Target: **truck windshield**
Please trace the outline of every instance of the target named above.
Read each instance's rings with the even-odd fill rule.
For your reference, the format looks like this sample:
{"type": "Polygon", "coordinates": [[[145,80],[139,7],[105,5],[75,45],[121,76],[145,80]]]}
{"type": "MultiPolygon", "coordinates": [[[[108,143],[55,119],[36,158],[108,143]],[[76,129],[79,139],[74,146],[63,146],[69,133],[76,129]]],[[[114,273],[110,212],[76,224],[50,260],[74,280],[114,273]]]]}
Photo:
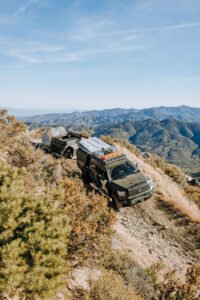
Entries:
{"type": "Polygon", "coordinates": [[[113,168],[113,169],[111,173],[111,176],[113,180],[116,180],[121,179],[132,174],[134,174],[138,171],[137,170],[133,164],[131,162],[127,161],[113,168]]]}

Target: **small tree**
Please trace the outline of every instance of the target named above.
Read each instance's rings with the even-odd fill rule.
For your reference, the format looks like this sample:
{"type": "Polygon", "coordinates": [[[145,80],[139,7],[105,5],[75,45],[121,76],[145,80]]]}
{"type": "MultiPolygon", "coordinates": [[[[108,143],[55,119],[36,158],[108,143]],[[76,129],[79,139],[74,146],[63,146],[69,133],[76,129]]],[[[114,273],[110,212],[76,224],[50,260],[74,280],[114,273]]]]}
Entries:
{"type": "Polygon", "coordinates": [[[58,202],[53,201],[53,192],[47,195],[44,191],[40,196],[35,196],[34,191],[30,192],[26,191],[23,176],[23,170],[11,167],[7,163],[0,161],[0,294],[10,296],[19,294],[27,299],[45,298],[49,299],[49,295],[55,293],[59,286],[63,281],[63,276],[67,271],[66,261],[67,253],[68,238],[70,231],[67,218],[64,210],[60,208],[58,202]]]}

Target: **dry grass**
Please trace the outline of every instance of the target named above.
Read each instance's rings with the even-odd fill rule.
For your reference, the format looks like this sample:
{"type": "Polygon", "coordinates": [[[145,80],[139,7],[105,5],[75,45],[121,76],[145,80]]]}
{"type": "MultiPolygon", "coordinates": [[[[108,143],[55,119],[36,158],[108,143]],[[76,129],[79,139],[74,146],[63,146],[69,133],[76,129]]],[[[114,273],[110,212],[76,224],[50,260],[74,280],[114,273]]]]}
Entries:
{"type": "MultiPolygon", "coordinates": [[[[17,213],[15,202],[20,202],[22,198],[28,197],[30,203],[30,207],[35,205],[37,199],[43,203],[53,203],[48,206],[49,210],[46,207],[46,218],[49,219],[53,208],[57,207],[61,208],[60,212],[63,218],[67,223],[70,229],[66,245],[67,254],[63,266],[66,270],[67,277],[67,270],[79,264],[86,264],[93,261],[97,262],[104,253],[109,245],[108,241],[111,234],[111,225],[114,221],[114,215],[107,205],[108,200],[94,193],[88,193],[85,189],[81,180],[75,177],[66,176],[66,170],[74,166],[67,167],[67,160],[59,159],[55,159],[49,155],[45,154],[40,150],[35,150],[28,141],[28,133],[22,123],[18,122],[4,111],[0,113],[0,128],[1,132],[0,139],[0,154],[1,160],[5,165],[5,170],[2,176],[8,179],[9,170],[14,173],[9,180],[13,186],[11,193],[2,198],[2,209],[6,210],[6,205],[12,211],[17,213]],[[20,176],[19,182],[23,182],[20,192],[18,192],[19,184],[15,184],[16,176],[20,176]],[[32,196],[29,197],[30,192],[32,196]]],[[[1,290],[9,290],[10,294],[16,294],[16,289],[20,290],[21,298],[28,298],[30,293],[25,288],[25,284],[27,276],[25,267],[20,274],[21,290],[17,284],[17,272],[13,274],[13,286],[6,280],[0,280],[1,290]]],[[[37,277],[33,267],[27,260],[29,275],[32,281],[31,294],[32,299],[40,298],[40,291],[45,291],[43,296],[47,295],[50,290],[54,290],[50,281],[53,281],[54,274],[49,277],[49,283],[42,287],[43,281],[38,286],[37,277]]],[[[9,252],[4,252],[4,256],[0,255],[0,266],[5,263],[1,260],[10,261],[9,252]]],[[[21,219],[17,217],[13,224],[13,233],[18,225],[17,221],[21,219]]],[[[12,268],[17,270],[17,258],[12,261],[12,268]]],[[[16,242],[15,247],[16,253],[20,252],[20,244],[16,242]]],[[[51,245],[51,236],[49,236],[45,243],[51,245]]],[[[5,226],[9,225],[6,218],[4,221],[5,226]]],[[[60,245],[64,242],[61,236],[60,245]]],[[[57,252],[57,260],[61,256],[57,252]]],[[[25,239],[24,243],[26,244],[28,240],[25,239]]],[[[48,273],[48,266],[45,271],[48,273]]],[[[45,239],[45,234],[41,233],[45,239]]],[[[58,231],[58,240],[60,235],[58,231]]],[[[27,223],[29,219],[27,215],[27,223]]],[[[30,217],[32,213],[30,210],[30,217]]],[[[45,259],[45,253],[43,258],[45,259]]],[[[56,277],[55,268],[54,271],[56,277]]]]}
{"type": "Polygon", "coordinates": [[[127,141],[126,140],[116,139],[109,136],[101,136],[101,139],[106,142],[112,145],[115,144],[117,144],[127,149],[133,153],[138,156],[140,155],[140,150],[135,146],[131,144],[127,141]]]}
{"type": "Polygon", "coordinates": [[[170,177],[177,183],[181,185],[185,183],[186,180],[184,175],[181,169],[178,167],[172,164],[166,163],[166,161],[162,158],[155,154],[152,154],[146,161],[152,166],[155,168],[158,168],[165,172],[164,173],[170,177]]]}
{"type": "Polygon", "coordinates": [[[105,270],[102,274],[102,275],[98,281],[91,282],[91,288],[89,292],[85,293],[84,294],[81,299],[86,300],[103,300],[107,299],[112,300],[143,300],[140,296],[139,297],[134,289],[135,288],[130,287],[125,284],[123,279],[121,276],[110,270],[108,271],[105,270]]]}
{"type": "MultiPolygon", "coordinates": [[[[140,270],[134,262],[118,253],[111,253],[109,241],[109,238],[112,233],[110,229],[115,219],[113,212],[107,207],[107,201],[104,197],[86,191],[82,182],[76,175],[76,169],[71,160],[55,159],[39,150],[35,150],[28,142],[28,134],[24,125],[8,115],[5,111],[0,111],[0,159],[3,160],[6,166],[3,176],[8,177],[9,172],[14,172],[10,179],[11,183],[16,179],[16,172],[20,175],[19,182],[23,181],[23,190],[19,193],[17,192],[18,184],[14,185],[16,192],[12,192],[12,197],[7,197],[9,201],[9,209],[12,209],[12,201],[17,198],[20,202],[20,195],[26,195],[32,192],[32,197],[29,198],[30,203],[34,204],[36,199],[41,199],[42,203],[48,202],[48,209],[44,210],[46,214],[51,213],[51,203],[57,207],[61,208],[59,212],[66,221],[70,228],[67,239],[67,254],[65,258],[64,266],[68,266],[68,270],[73,267],[79,265],[89,264],[98,266],[104,270],[100,279],[96,282],[91,282],[91,290],[87,293],[83,293],[80,299],[134,299],[138,300],[142,298],[138,294],[138,293],[149,299],[155,299],[154,296],[159,294],[160,299],[196,299],[197,290],[196,287],[199,283],[199,267],[197,266],[188,270],[187,281],[185,285],[179,282],[170,275],[163,282],[162,286],[156,282],[156,276],[152,276],[140,270]],[[190,298],[186,296],[187,292],[190,298]]],[[[160,168],[175,181],[182,184],[182,175],[177,168],[168,165],[156,158],[148,163],[155,167],[160,168]]],[[[141,155],[135,146],[131,145],[127,142],[114,140],[104,136],[104,140],[110,143],[118,143],[132,152],[137,156],[141,155]]],[[[193,200],[199,203],[199,189],[184,184],[184,189],[193,200]]],[[[37,284],[37,280],[30,266],[29,275],[33,280],[33,291],[37,284]]],[[[21,282],[26,281],[26,274],[21,270],[20,277],[21,282]]],[[[20,288],[21,298],[25,297],[28,300],[28,295],[20,288]]],[[[11,260],[8,251],[3,254],[11,260]]],[[[15,269],[15,258],[12,261],[12,268],[15,269]]],[[[32,297],[35,299],[39,297],[37,293],[32,297]]],[[[16,292],[11,286],[11,294],[16,292]]],[[[9,288],[7,284],[0,282],[5,285],[5,289],[9,288]]],[[[2,265],[2,256],[0,256],[0,265],[2,265]]],[[[19,246],[16,242],[16,253],[19,246]]],[[[67,267],[66,269],[65,279],[67,279],[67,267]]],[[[16,218],[15,219],[16,225],[19,225],[16,218]]],[[[7,224],[6,218],[3,223],[7,224]]],[[[11,281],[15,283],[15,278],[11,281]]],[[[15,213],[16,207],[13,207],[15,213]]]]}
{"type": "Polygon", "coordinates": [[[157,271],[157,268],[149,270],[149,274],[151,275],[152,279],[152,281],[157,291],[157,295],[158,295],[157,299],[181,300],[183,299],[186,300],[198,300],[200,296],[200,265],[194,265],[190,267],[189,267],[186,274],[186,281],[184,282],[181,281],[176,278],[173,271],[167,274],[166,274],[162,282],[159,282],[156,275],[157,271]]]}

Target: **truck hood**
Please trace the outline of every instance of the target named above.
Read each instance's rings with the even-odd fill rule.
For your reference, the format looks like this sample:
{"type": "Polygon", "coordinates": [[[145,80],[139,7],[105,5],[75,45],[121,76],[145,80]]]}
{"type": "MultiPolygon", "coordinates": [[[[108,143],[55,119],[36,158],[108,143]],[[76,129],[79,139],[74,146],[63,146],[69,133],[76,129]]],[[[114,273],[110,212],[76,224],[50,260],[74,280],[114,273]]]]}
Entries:
{"type": "Polygon", "coordinates": [[[117,185],[126,189],[128,189],[136,186],[139,185],[146,183],[147,181],[146,177],[140,172],[138,172],[138,173],[130,175],[124,178],[116,180],[113,180],[113,183],[117,185]]]}

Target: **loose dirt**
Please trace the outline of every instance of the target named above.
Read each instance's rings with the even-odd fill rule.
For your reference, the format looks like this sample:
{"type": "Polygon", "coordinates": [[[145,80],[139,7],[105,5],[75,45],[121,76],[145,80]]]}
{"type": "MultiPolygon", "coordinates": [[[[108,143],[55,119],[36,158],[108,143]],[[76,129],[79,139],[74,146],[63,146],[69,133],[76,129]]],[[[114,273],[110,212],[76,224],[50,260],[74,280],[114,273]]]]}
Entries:
{"type": "Polygon", "coordinates": [[[169,271],[175,270],[177,277],[184,279],[186,269],[192,264],[200,262],[200,249],[197,242],[198,238],[199,227],[198,220],[200,222],[198,208],[190,200],[185,197],[184,193],[179,186],[160,170],[150,166],[141,159],[137,157],[124,148],[118,147],[120,151],[125,153],[127,157],[135,162],[140,163],[141,169],[145,174],[152,178],[155,186],[155,193],[152,198],[144,202],[131,207],[123,207],[117,215],[117,221],[114,226],[115,232],[112,242],[113,249],[118,249],[133,257],[134,260],[143,268],[147,268],[158,263],[161,267],[160,276],[169,271]]]}
{"type": "Polygon", "coordinates": [[[169,177],[161,170],[157,168],[154,168],[132,153],[126,149],[118,146],[119,150],[125,154],[128,158],[136,163],[139,163],[142,171],[153,180],[155,188],[155,192],[163,196],[161,198],[164,202],[168,203],[183,214],[190,218],[191,221],[198,223],[200,223],[200,210],[196,204],[188,199],[184,194],[183,190],[181,190],[180,186],[169,177]]]}

